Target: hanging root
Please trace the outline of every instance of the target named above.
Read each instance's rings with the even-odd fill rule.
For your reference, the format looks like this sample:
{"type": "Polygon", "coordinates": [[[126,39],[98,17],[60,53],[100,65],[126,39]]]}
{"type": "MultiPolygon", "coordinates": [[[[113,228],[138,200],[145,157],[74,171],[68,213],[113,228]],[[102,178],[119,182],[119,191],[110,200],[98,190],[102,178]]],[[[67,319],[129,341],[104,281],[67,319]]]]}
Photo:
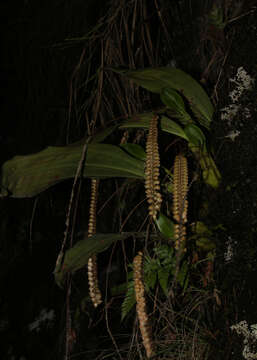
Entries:
{"type": "Polygon", "coordinates": [[[188,190],[188,174],[187,159],[182,155],[180,154],[176,156],[174,166],[174,171],[173,202],[173,219],[177,222],[174,226],[175,238],[175,248],[178,250],[183,248],[185,252],[186,232],[187,212],[188,206],[188,202],[186,198],[188,190]]]}
{"type": "Polygon", "coordinates": [[[144,346],[146,351],[147,357],[148,359],[154,355],[154,345],[152,340],[151,331],[151,327],[149,323],[149,320],[146,309],[146,303],[144,291],[143,277],[142,272],[143,274],[143,255],[140,251],[134,259],[133,263],[134,285],[136,301],[137,305],[136,306],[137,315],[139,320],[139,324],[142,337],[144,346]]]}
{"type": "MultiPolygon", "coordinates": [[[[97,259],[96,254],[88,259],[88,271],[89,291],[90,297],[95,308],[102,303],[102,298],[98,283],[97,259]]],[[[91,198],[89,214],[88,237],[93,236],[96,232],[96,210],[98,190],[99,180],[93,179],[91,181],[91,198]]]]}
{"type": "Polygon", "coordinates": [[[158,211],[160,210],[162,199],[160,192],[159,172],[160,162],[158,147],[158,116],[154,116],[151,120],[149,124],[149,132],[147,140],[146,149],[146,156],[145,179],[145,185],[146,195],[149,206],[149,214],[155,221],[158,211]]]}

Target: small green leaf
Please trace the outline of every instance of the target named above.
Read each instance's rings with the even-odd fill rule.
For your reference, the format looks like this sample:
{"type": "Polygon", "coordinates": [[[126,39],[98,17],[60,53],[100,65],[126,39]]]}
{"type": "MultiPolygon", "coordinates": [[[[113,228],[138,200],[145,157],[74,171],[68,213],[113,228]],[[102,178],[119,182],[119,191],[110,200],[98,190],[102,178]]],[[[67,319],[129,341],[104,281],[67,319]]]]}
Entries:
{"type": "Polygon", "coordinates": [[[179,93],[175,90],[171,88],[163,88],[161,93],[160,96],[163,103],[165,105],[171,109],[174,110],[179,113],[184,112],[185,112],[185,105],[183,99],[179,93]]]}
{"type": "Polygon", "coordinates": [[[173,89],[169,88],[164,88],[162,91],[160,96],[163,103],[170,109],[175,112],[175,117],[177,117],[180,122],[184,125],[186,125],[193,122],[191,116],[187,113],[183,99],[179,94],[178,92],[173,89]]]}
{"type": "Polygon", "coordinates": [[[167,217],[162,213],[160,213],[158,218],[155,221],[156,224],[159,230],[164,237],[168,239],[173,239],[174,237],[174,223],[167,217]]]}
{"type": "Polygon", "coordinates": [[[208,236],[206,235],[211,236],[212,236],[212,231],[210,231],[210,230],[203,222],[199,221],[198,220],[195,224],[194,229],[195,227],[194,233],[199,236],[201,235],[201,236],[203,235],[208,236]]]}
{"type": "MultiPolygon", "coordinates": [[[[208,19],[210,24],[214,27],[215,27],[219,30],[223,30],[225,28],[226,24],[223,17],[223,9],[222,5],[218,5],[214,4],[211,10],[208,15],[208,19]]],[[[215,29],[214,30],[215,32],[215,29]]]]}
{"type": "Polygon", "coordinates": [[[189,140],[189,142],[196,146],[203,147],[203,146],[206,142],[205,136],[201,129],[196,125],[194,124],[187,124],[189,125],[185,126],[184,130],[189,140]]]}
{"type": "Polygon", "coordinates": [[[196,246],[200,249],[204,251],[210,251],[215,250],[216,246],[214,242],[209,238],[205,237],[201,237],[196,240],[196,246]]]}
{"type": "Polygon", "coordinates": [[[145,160],[146,159],[146,155],[145,151],[141,145],[131,143],[121,144],[120,146],[131,155],[138,159],[143,160],[145,160]]]}
{"type": "Polygon", "coordinates": [[[167,261],[166,260],[168,259],[169,263],[171,263],[171,260],[174,255],[174,249],[170,246],[166,244],[161,244],[163,245],[159,245],[153,249],[155,250],[154,251],[157,256],[157,257],[161,259],[162,263],[167,261]]]}
{"type": "Polygon", "coordinates": [[[183,289],[184,292],[187,289],[188,285],[188,264],[185,260],[180,267],[177,277],[177,280],[180,285],[183,289]]]}
{"type": "Polygon", "coordinates": [[[199,162],[202,170],[202,176],[205,183],[213,187],[213,188],[217,188],[219,186],[221,178],[221,175],[212,157],[205,148],[202,150],[198,147],[192,144],[192,143],[188,143],[191,150],[194,154],[196,158],[199,162]]]}

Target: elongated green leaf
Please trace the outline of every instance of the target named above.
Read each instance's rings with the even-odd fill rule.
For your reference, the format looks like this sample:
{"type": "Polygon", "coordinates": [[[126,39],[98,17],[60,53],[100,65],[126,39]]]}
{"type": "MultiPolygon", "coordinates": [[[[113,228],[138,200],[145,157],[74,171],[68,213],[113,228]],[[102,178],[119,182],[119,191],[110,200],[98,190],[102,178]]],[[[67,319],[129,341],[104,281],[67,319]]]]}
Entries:
{"type": "Polygon", "coordinates": [[[114,241],[122,240],[128,238],[131,234],[126,233],[124,234],[97,234],[90,237],[87,237],[82,240],[77,242],[72,248],[66,251],[63,262],[61,266],[56,268],[54,272],[55,276],[56,283],[61,287],[67,273],[73,273],[82,268],[88,263],[88,259],[93,255],[105,251],[114,241]]]}
{"type": "Polygon", "coordinates": [[[159,230],[165,238],[169,239],[173,239],[174,237],[174,224],[168,217],[161,213],[160,213],[158,218],[155,221],[159,230]]]}
{"type": "MultiPolygon", "coordinates": [[[[1,195],[4,196],[9,192],[10,195],[17,198],[34,196],[65,179],[71,178],[75,176],[82,155],[83,145],[75,146],[70,145],[65,147],[49,147],[39,153],[23,156],[17,156],[10,160],[4,163],[2,168],[1,187],[1,195]]],[[[94,178],[124,177],[129,178],[144,178],[144,163],[128,154],[119,147],[107,144],[89,144],[86,159],[83,176],[94,178]]]]}
{"type": "Polygon", "coordinates": [[[179,69],[167,67],[161,67],[157,68],[149,68],[138,70],[128,70],[110,69],[116,72],[127,77],[132,80],[137,84],[152,92],[161,94],[164,88],[173,88],[185,96],[193,112],[196,116],[199,122],[204,126],[209,129],[213,114],[214,111],[213,106],[208,96],[200,84],[189,75],[179,69]]]}
{"type": "MultiPolygon", "coordinates": [[[[119,128],[149,128],[149,123],[152,118],[153,118],[154,114],[153,112],[148,112],[150,113],[144,113],[135,115],[130,118],[122,123],[119,128]]],[[[183,138],[188,141],[187,135],[185,133],[181,126],[174,121],[162,115],[160,123],[161,123],[161,129],[166,132],[183,138]]]]}

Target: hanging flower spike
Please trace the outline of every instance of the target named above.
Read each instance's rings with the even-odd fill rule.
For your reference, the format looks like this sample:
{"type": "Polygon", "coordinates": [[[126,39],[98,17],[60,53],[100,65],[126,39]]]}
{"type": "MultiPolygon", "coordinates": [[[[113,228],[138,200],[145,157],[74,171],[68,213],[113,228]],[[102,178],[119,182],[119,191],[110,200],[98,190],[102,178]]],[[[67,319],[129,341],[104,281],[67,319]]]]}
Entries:
{"type": "Polygon", "coordinates": [[[160,160],[158,148],[158,117],[156,114],[151,120],[149,124],[149,131],[146,146],[146,155],[145,178],[145,187],[146,195],[149,206],[149,214],[155,221],[158,211],[160,210],[162,199],[160,192],[159,171],[160,164],[160,160]]]}
{"type": "Polygon", "coordinates": [[[187,250],[185,249],[186,233],[186,227],[185,225],[187,221],[187,216],[188,202],[186,198],[188,190],[188,174],[187,159],[182,155],[180,154],[176,156],[174,165],[173,202],[173,218],[178,222],[174,225],[175,239],[175,247],[177,250],[182,249],[187,250]]]}
{"type": "MultiPolygon", "coordinates": [[[[102,298],[98,283],[97,259],[96,254],[88,259],[88,271],[89,291],[90,297],[95,308],[102,303],[102,298]]],[[[88,234],[88,238],[96,233],[96,211],[98,191],[99,180],[93,179],[91,181],[91,197],[89,213],[88,234]]]]}
{"type": "Polygon", "coordinates": [[[151,327],[149,321],[148,315],[146,309],[146,303],[144,291],[143,275],[143,255],[140,251],[137,256],[134,258],[133,265],[134,287],[135,291],[136,303],[136,308],[137,314],[139,321],[139,325],[143,341],[143,344],[145,348],[147,357],[148,359],[154,355],[154,345],[152,340],[151,331],[151,327]]]}

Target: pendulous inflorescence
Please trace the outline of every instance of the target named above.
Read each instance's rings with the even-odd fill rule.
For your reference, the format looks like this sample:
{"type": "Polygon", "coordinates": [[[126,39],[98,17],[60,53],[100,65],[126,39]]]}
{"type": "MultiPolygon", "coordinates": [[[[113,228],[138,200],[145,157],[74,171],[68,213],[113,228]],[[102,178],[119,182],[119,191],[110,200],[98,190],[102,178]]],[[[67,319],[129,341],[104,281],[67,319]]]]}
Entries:
{"type": "Polygon", "coordinates": [[[187,160],[181,153],[175,157],[174,167],[173,186],[173,217],[176,222],[174,225],[175,239],[175,246],[177,250],[181,249],[185,250],[186,232],[186,228],[188,204],[187,198],[188,186],[188,173],[187,160]]]}
{"type": "MultiPolygon", "coordinates": [[[[96,254],[89,258],[88,263],[88,271],[89,291],[90,297],[95,308],[102,303],[102,298],[98,283],[97,259],[96,254]]],[[[93,179],[91,181],[91,197],[89,213],[88,234],[88,238],[96,233],[96,214],[97,200],[99,180],[93,179]]]]}
{"type": "Polygon", "coordinates": [[[160,210],[162,199],[160,192],[159,171],[160,164],[160,160],[158,146],[158,117],[156,114],[151,120],[149,124],[149,131],[146,146],[146,156],[145,179],[145,187],[146,195],[149,206],[149,214],[155,221],[158,211],[160,210]]]}
{"type": "Polygon", "coordinates": [[[134,258],[133,265],[134,287],[135,291],[137,315],[139,320],[139,325],[143,341],[143,344],[145,348],[147,357],[148,358],[152,357],[155,353],[154,346],[151,333],[152,333],[148,315],[146,309],[146,303],[144,286],[143,279],[143,255],[140,251],[137,256],[134,258]]]}

